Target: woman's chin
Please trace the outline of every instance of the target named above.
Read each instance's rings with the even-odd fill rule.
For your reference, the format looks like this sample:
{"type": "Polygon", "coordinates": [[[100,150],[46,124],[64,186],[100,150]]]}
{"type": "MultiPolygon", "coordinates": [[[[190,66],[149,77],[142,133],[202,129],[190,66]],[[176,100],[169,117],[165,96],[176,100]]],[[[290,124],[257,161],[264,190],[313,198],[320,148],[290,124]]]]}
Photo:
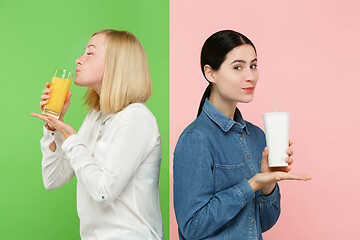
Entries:
{"type": "Polygon", "coordinates": [[[252,96],[248,96],[240,98],[238,101],[238,102],[243,103],[249,103],[253,101],[254,97],[253,94],[252,96]]]}
{"type": "Polygon", "coordinates": [[[74,84],[78,86],[84,86],[82,83],[81,79],[77,78],[74,80],[74,84]]]}

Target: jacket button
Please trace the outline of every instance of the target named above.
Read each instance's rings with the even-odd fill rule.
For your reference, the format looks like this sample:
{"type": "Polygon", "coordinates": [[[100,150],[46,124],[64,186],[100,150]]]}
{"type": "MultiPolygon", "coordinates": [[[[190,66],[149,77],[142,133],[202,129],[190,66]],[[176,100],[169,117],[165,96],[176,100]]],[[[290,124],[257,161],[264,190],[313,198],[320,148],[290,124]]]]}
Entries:
{"type": "Polygon", "coordinates": [[[247,155],[247,158],[250,159],[250,157],[251,156],[247,155]]]}
{"type": "Polygon", "coordinates": [[[243,138],[243,137],[241,136],[239,137],[242,142],[243,138]]]}
{"type": "Polygon", "coordinates": [[[254,220],[252,218],[250,222],[252,223],[250,224],[254,224],[254,220]]]}

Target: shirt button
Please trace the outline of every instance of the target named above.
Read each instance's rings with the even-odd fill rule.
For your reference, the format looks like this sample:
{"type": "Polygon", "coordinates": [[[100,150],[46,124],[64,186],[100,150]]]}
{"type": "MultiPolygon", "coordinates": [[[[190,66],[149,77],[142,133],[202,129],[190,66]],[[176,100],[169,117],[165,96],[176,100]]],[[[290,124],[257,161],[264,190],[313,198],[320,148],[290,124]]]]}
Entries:
{"type": "Polygon", "coordinates": [[[243,138],[243,137],[241,136],[239,137],[242,142],[243,138]]]}
{"type": "Polygon", "coordinates": [[[100,198],[105,199],[105,197],[103,196],[100,198]]]}
{"type": "Polygon", "coordinates": [[[247,158],[250,159],[250,157],[251,156],[247,155],[247,158]]]}
{"type": "Polygon", "coordinates": [[[53,137],[55,133],[53,132],[51,134],[53,137]]]}
{"type": "Polygon", "coordinates": [[[259,199],[261,200],[259,201],[263,203],[265,201],[263,199],[259,199]]]}
{"type": "Polygon", "coordinates": [[[252,218],[250,222],[252,223],[250,224],[254,224],[254,220],[252,218]]]}

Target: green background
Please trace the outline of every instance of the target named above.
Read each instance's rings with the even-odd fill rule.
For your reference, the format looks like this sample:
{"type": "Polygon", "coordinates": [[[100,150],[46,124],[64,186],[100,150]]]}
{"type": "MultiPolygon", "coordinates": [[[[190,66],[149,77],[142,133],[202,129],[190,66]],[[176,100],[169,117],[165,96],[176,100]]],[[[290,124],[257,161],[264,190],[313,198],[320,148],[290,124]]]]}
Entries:
{"type": "MultiPolygon", "coordinates": [[[[169,145],[169,7],[168,0],[150,1],[146,0],[68,1],[0,1],[0,85],[1,89],[0,100],[1,107],[0,174],[0,239],[79,239],[79,221],[76,209],[76,179],[74,178],[66,185],[56,190],[46,191],[42,184],[40,143],[43,122],[30,116],[30,112],[39,112],[40,95],[46,81],[50,81],[56,67],[64,68],[75,71],[75,59],[82,55],[89,38],[93,32],[104,29],[128,30],[138,37],[147,52],[153,84],[153,94],[147,105],[157,119],[162,138],[162,162],[160,178],[160,193],[165,239],[168,239],[169,231],[169,145]]],[[[65,117],[65,121],[76,129],[79,128],[86,114],[86,110],[82,98],[86,89],[71,84],[73,94],[70,107],[65,117]]]]}

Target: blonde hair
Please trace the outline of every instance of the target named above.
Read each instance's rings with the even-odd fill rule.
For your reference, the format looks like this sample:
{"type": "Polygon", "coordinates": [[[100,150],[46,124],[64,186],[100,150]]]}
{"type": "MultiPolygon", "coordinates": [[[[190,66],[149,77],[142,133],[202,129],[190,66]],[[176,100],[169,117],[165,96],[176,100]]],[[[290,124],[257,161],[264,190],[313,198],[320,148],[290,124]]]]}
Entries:
{"type": "Polygon", "coordinates": [[[105,114],[118,112],[122,110],[127,106],[132,103],[140,102],[144,103],[150,98],[152,90],[152,84],[145,50],[137,38],[132,34],[126,31],[108,30],[102,30],[93,34],[92,36],[99,34],[105,34],[105,68],[102,83],[101,94],[99,96],[94,89],[89,88],[84,96],[85,102],[88,106],[88,111],[93,110],[101,111],[105,114]]]}

